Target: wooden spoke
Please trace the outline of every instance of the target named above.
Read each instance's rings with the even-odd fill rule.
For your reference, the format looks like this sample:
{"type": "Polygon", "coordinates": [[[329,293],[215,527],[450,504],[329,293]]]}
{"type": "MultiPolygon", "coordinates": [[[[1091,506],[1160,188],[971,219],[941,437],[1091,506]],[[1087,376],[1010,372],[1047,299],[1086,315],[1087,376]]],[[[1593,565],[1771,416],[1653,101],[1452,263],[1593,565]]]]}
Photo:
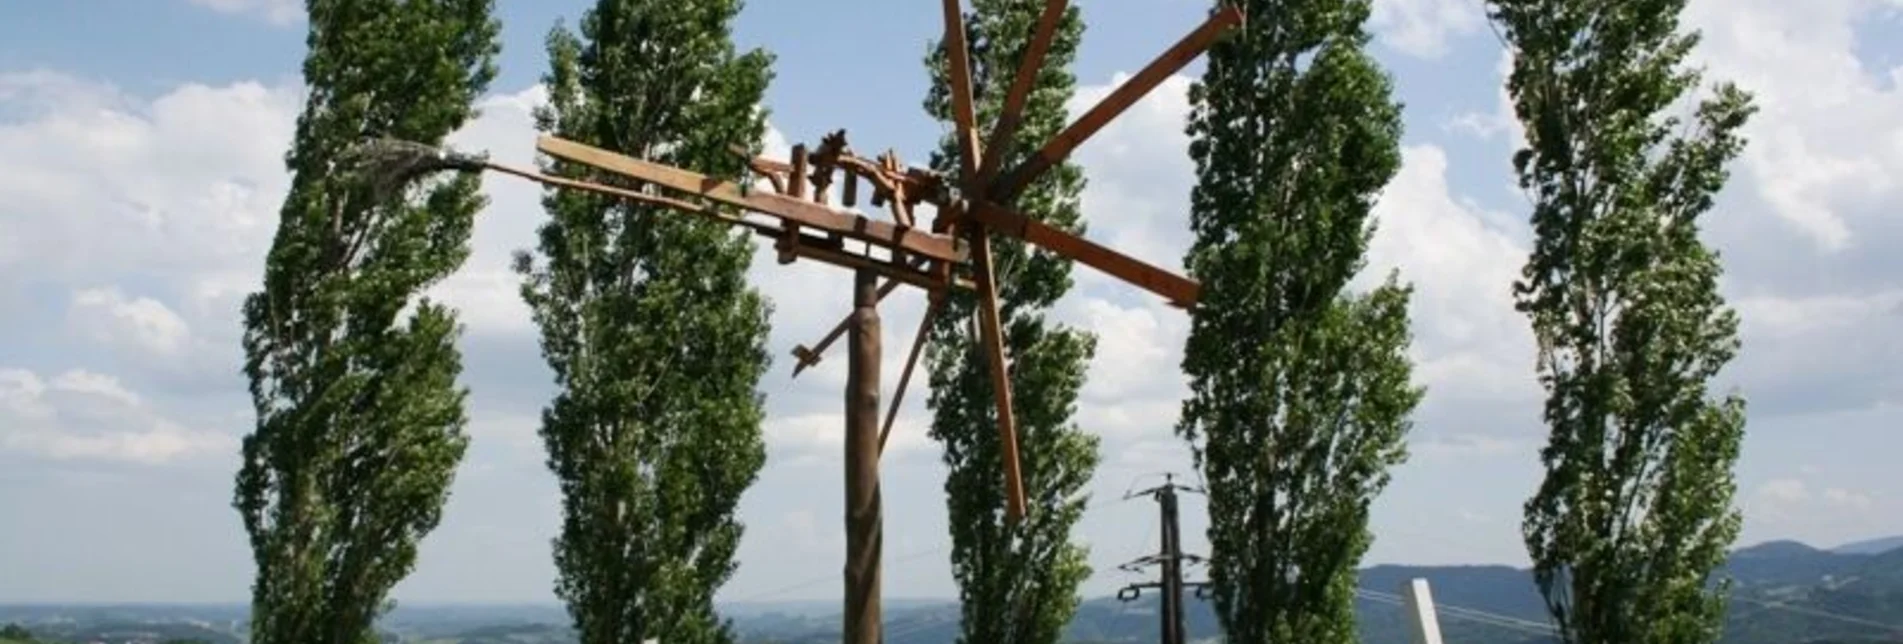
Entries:
{"type": "MultiPolygon", "coordinates": [[[[792,353],[798,360],[795,365],[793,374],[794,378],[807,368],[820,362],[824,352],[848,330],[851,320],[850,314],[824,336],[811,350],[803,345],[796,346],[792,353]]],[[[877,299],[881,302],[902,283],[897,280],[889,280],[879,286],[876,292],[877,299]]]]}
{"type": "Polygon", "coordinates": [[[989,238],[983,226],[974,226],[972,230],[973,266],[975,270],[981,347],[989,362],[997,411],[1006,490],[1006,515],[1008,521],[1015,522],[1025,515],[1025,501],[1019,461],[1016,427],[997,299],[997,291],[989,238]]]}
{"type": "MultiPolygon", "coordinates": [[[[964,260],[965,252],[950,238],[867,218],[789,196],[777,194],[744,193],[737,185],[693,172],[641,160],[572,141],[544,135],[538,139],[537,148],[541,152],[680,191],[691,193],[729,205],[777,217],[786,222],[807,226],[889,248],[899,247],[907,254],[957,262],[964,260]]],[[[789,188],[795,191],[802,180],[795,178],[789,188]]]]}
{"type": "Polygon", "coordinates": [[[1115,90],[1030,157],[991,187],[989,196],[998,201],[1008,203],[1032,182],[1066,158],[1086,140],[1177,71],[1202,54],[1224,31],[1242,22],[1242,13],[1231,4],[1218,12],[1115,90]]]}
{"type": "Polygon", "coordinates": [[[977,138],[968,44],[965,38],[965,28],[959,0],[943,0],[944,16],[946,29],[944,45],[948,56],[954,119],[960,151],[961,174],[959,184],[969,188],[977,175],[977,160],[981,154],[977,138]]]}
{"type": "Polygon", "coordinates": [[[935,295],[930,300],[921,320],[910,351],[881,430],[879,441],[879,450],[882,454],[899,409],[902,403],[906,389],[923,347],[927,341],[931,323],[941,307],[943,298],[935,295]]]}
{"type": "Polygon", "coordinates": [[[1186,308],[1193,305],[1199,297],[1200,287],[1198,282],[1155,266],[989,202],[980,202],[972,210],[971,217],[987,228],[1018,238],[1079,263],[1084,264],[1163,297],[1175,306],[1186,308]]]}
{"type": "Polygon", "coordinates": [[[1046,0],[1044,9],[1036,25],[1033,35],[1021,60],[994,129],[985,147],[978,173],[980,186],[984,185],[997,173],[1005,152],[1021,121],[1022,111],[1043,64],[1057,27],[1067,7],[1067,0],[1046,0]]]}
{"type": "MultiPolygon", "coordinates": [[[[816,345],[809,349],[804,345],[796,346],[792,353],[799,360],[795,365],[794,376],[798,376],[803,370],[820,362],[826,350],[848,330],[851,319],[848,315],[834,326],[816,345]]],[[[946,264],[941,262],[933,262],[934,266],[925,272],[937,287],[934,292],[934,297],[948,287],[969,288],[975,289],[975,284],[961,278],[950,283],[946,282],[942,271],[948,268],[946,264]]],[[[898,287],[899,283],[895,280],[880,285],[876,292],[880,302],[898,287]]],[[[909,265],[914,269],[927,269],[922,260],[913,260],[909,265]]]]}

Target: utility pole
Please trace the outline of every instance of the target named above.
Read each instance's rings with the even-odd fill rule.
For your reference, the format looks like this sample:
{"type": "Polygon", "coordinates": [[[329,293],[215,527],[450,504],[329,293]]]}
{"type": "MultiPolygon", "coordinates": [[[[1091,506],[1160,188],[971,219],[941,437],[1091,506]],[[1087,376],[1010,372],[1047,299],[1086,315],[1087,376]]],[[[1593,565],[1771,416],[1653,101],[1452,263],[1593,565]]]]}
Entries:
{"type": "Polygon", "coordinates": [[[1162,592],[1161,604],[1159,613],[1162,644],[1186,644],[1182,593],[1185,588],[1195,588],[1199,598],[1204,596],[1207,582],[1183,582],[1182,567],[1184,562],[1202,563],[1204,558],[1181,552],[1177,491],[1201,493],[1200,489],[1174,484],[1172,474],[1165,474],[1166,481],[1163,485],[1126,495],[1125,500],[1145,495],[1154,497],[1159,503],[1162,546],[1157,554],[1143,557],[1120,566],[1123,570],[1134,572],[1151,565],[1161,565],[1159,581],[1131,584],[1118,591],[1118,599],[1128,602],[1137,599],[1145,588],[1157,589],[1162,592]]]}

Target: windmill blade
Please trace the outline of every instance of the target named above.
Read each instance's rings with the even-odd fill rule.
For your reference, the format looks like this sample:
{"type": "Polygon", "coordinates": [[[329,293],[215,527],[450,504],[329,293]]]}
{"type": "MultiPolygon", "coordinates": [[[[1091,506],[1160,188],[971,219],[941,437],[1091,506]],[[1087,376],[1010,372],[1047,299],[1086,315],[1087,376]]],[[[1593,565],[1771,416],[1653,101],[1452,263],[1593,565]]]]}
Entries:
{"type": "Polygon", "coordinates": [[[880,434],[878,451],[882,454],[918,359],[927,340],[933,319],[940,309],[944,298],[936,293],[929,301],[927,308],[922,317],[911,349],[892,400],[880,434]]]}
{"type": "Polygon", "coordinates": [[[1006,517],[1009,522],[1015,522],[1025,515],[1025,500],[1020,468],[1016,427],[1006,357],[1004,351],[995,277],[989,238],[983,226],[976,226],[972,232],[973,262],[977,292],[981,348],[989,363],[996,404],[1006,490],[1006,517]]]}
{"type": "MultiPolygon", "coordinates": [[[[971,209],[971,217],[985,228],[1015,237],[1078,263],[1086,265],[1161,296],[1177,307],[1188,308],[1198,300],[1201,285],[1193,280],[1129,256],[993,203],[981,202],[971,209]]],[[[972,257],[977,261],[976,248],[972,257]]]]}
{"type": "Polygon", "coordinates": [[[948,56],[954,120],[956,125],[961,167],[960,183],[969,189],[977,175],[977,160],[980,154],[976,128],[968,43],[965,39],[965,28],[959,0],[942,0],[946,29],[944,45],[948,56]]]}
{"type": "Polygon", "coordinates": [[[1102,100],[1038,151],[990,188],[990,198],[1008,203],[1031,183],[1064,159],[1086,140],[1177,71],[1202,54],[1227,29],[1241,23],[1243,13],[1236,7],[1230,4],[1219,11],[1102,100]]]}
{"type": "Polygon", "coordinates": [[[991,136],[986,143],[982,162],[978,169],[979,185],[983,185],[996,175],[1010,141],[1021,123],[1022,112],[1055,35],[1055,31],[1067,7],[1067,0],[1046,0],[1043,12],[1035,26],[1035,30],[1020,63],[991,136]]]}

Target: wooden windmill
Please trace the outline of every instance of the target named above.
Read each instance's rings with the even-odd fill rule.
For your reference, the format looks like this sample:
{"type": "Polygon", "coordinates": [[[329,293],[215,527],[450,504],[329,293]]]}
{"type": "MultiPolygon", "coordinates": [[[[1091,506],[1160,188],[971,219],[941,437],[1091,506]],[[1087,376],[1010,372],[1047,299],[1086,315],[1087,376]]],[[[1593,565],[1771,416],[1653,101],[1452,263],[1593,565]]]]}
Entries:
{"type": "Polygon", "coordinates": [[[817,147],[795,146],[788,161],[749,158],[749,168],[773,188],[770,192],[551,136],[538,138],[537,151],[599,170],[616,185],[549,176],[469,157],[433,152],[425,164],[437,169],[496,170],[552,185],[617,196],[718,219],[772,239],[782,265],[805,258],[855,270],[855,311],[813,347],[797,347],[795,374],[818,362],[828,346],[850,331],[846,426],[847,549],[845,633],[848,642],[879,642],[879,559],[881,547],[877,461],[930,325],[950,289],[975,290],[977,322],[993,385],[1002,451],[1007,520],[1017,521],[1026,511],[991,247],[993,234],[1011,237],[1147,290],[1182,308],[1194,305],[1200,291],[1197,282],[1041,222],[1013,209],[1021,192],[1159,84],[1203,53],[1224,31],[1240,23],[1243,15],[1231,5],[1219,10],[1017,166],[1002,167],[1008,151],[1026,148],[1015,138],[1025,104],[1066,7],[1066,0],[1047,0],[991,133],[981,141],[975,121],[969,49],[959,0],[942,0],[951,94],[960,164],[952,177],[901,164],[890,151],[875,160],[855,155],[841,130],[824,138],[817,147]],[[879,421],[879,325],[876,304],[902,284],[922,289],[931,298],[882,428],[879,421]],[[889,210],[889,221],[857,212],[861,180],[868,184],[870,206],[889,210]],[[935,206],[934,219],[923,227],[913,214],[920,203],[935,206]],[[837,182],[839,204],[830,203],[837,182]]]}

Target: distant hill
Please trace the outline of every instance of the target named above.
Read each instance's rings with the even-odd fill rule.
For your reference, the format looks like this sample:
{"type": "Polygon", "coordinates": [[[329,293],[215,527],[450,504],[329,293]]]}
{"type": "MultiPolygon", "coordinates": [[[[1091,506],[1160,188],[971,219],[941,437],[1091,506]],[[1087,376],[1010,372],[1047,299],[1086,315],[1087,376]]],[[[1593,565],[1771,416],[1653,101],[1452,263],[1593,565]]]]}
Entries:
{"type": "MultiPolygon", "coordinates": [[[[1903,641],[1903,546],[1903,536],[1855,543],[1824,550],[1794,541],[1774,541],[1735,550],[1722,571],[1734,583],[1724,644],[1856,644],[1903,641]]],[[[1547,613],[1527,570],[1504,566],[1423,566],[1379,565],[1362,570],[1359,584],[1368,593],[1356,604],[1362,643],[1405,644],[1409,633],[1395,598],[1409,579],[1424,578],[1430,582],[1445,640],[1462,644],[1550,644],[1556,640],[1540,632],[1547,613]]],[[[222,644],[241,643],[245,617],[243,605],[0,605],[0,625],[16,622],[51,641],[149,642],[175,638],[222,644]]],[[[559,605],[400,605],[379,623],[385,642],[431,644],[571,644],[576,640],[559,605]]],[[[754,602],[721,606],[745,644],[829,644],[839,641],[839,619],[833,602],[754,602]]],[[[1159,631],[1155,594],[1128,603],[1104,597],[1084,602],[1066,632],[1066,640],[1078,644],[1155,642],[1159,631]]],[[[955,639],[960,612],[953,601],[892,598],[884,602],[886,641],[892,644],[949,644],[955,639]]],[[[1192,640],[1213,641],[1221,633],[1210,606],[1191,597],[1185,627],[1192,640]]]]}
{"type": "MultiPolygon", "coordinates": [[[[1794,541],[1775,541],[1736,550],[1722,572],[1735,583],[1724,644],[1856,644],[1903,640],[1903,548],[1867,553],[1822,550],[1794,541]]],[[[1429,579],[1445,641],[1467,644],[1549,644],[1558,640],[1539,631],[1550,620],[1528,570],[1506,566],[1424,566],[1380,565],[1362,570],[1359,586],[1375,593],[1357,603],[1359,627],[1364,644],[1407,644],[1408,628],[1392,598],[1409,579],[1429,579]]],[[[1078,644],[1156,642],[1158,619],[1154,594],[1129,603],[1103,597],[1084,602],[1066,632],[1066,640],[1078,644]]],[[[838,641],[837,613],[796,615],[769,611],[753,605],[747,616],[734,618],[744,642],[802,644],[838,641]]],[[[886,640],[893,643],[948,644],[955,639],[959,612],[954,602],[886,608],[886,640]]],[[[1210,606],[1191,598],[1185,628],[1192,640],[1212,641],[1221,633],[1210,606]]]]}
{"type": "Polygon", "coordinates": [[[1837,546],[1829,551],[1842,554],[1880,554],[1899,549],[1903,549],[1903,535],[1855,542],[1837,546]]]}

